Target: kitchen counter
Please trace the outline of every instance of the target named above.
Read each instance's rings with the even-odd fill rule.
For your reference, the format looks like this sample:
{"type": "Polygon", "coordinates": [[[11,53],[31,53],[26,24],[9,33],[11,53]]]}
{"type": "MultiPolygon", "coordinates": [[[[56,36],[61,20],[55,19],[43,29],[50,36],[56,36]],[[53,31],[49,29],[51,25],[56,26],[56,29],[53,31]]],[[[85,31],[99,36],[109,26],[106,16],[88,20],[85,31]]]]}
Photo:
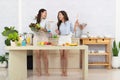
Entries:
{"type": "MultiPolygon", "coordinates": [[[[87,80],[88,68],[88,46],[84,45],[80,45],[82,46],[29,46],[21,47],[23,46],[19,47],[15,46],[14,47],[10,46],[5,47],[6,50],[9,50],[9,71],[8,69],[9,76],[9,80],[27,80],[27,58],[26,60],[27,56],[27,50],[58,50],[62,49],[71,50],[84,50],[84,52],[82,56],[83,57],[82,60],[83,58],[82,62],[83,60],[82,65],[83,66],[82,69],[83,67],[82,74],[83,80],[87,80]]],[[[53,53],[48,53],[51,54],[53,53]]]]}
{"type": "MultiPolygon", "coordinates": [[[[74,70],[80,69],[80,57],[79,50],[68,50],[68,54],[69,52],[68,57],[68,67],[67,67],[70,71],[71,69],[74,70]]],[[[57,69],[57,70],[61,69],[60,61],[60,57],[59,50],[54,50],[50,51],[47,52],[49,52],[48,56],[49,62],[49,69],[57,69]]],[[[58,43],[58,39],[60,38],[49,38],[49,41],[53,43],[55,45],[59,44],[58,43]]],[[[72,43],[78,43],[79,46],[80,42],[79,44],[80,40],[79,38],[78,38],[72,38],[72,43]]],[[[33,54],[34,56],[33,57],[33,61],[35,61],[35,56],[34,58],[35,54],[33,54]]],[[[44,66],[45,65],[41,64],[41,67],[44,68],[44,66]]],[[[32,65],[34,65],[33,69],[35,66],[35,64],[32,65]]]]}

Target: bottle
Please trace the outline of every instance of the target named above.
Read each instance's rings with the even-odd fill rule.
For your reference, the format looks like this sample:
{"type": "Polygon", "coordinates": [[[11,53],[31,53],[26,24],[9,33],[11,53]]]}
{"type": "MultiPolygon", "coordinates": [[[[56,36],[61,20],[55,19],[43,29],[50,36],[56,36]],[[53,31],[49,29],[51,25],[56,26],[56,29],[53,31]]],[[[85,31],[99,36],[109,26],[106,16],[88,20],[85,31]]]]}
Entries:
{"type": "Polygon", "coordinates": [[[22,41],[22,38],[20,34],[19,38],[19,42],[21,45],[22,41]]]}
{"type": "Polygon", "coordinates": [[[52,38],[52,34],[50,30],[48,30],[48,37],[51,38],[52,38]]]}
{"type": "Polygon", "coordinates": [[[22,46],[26,46],[26,40],[24,38],[22,41],[22,46]]]}
{"type": "Polygon", "coordinates": [[[26,41],[29,46],[30,44],[30,37],[27,37],[26,41]]]}
{"type": "Polygon", "coordinates": [[[31,35],[32,34],[28,33],[26,35],[26,41],[27,45],[30,45],[31,43],[31,35]]]}

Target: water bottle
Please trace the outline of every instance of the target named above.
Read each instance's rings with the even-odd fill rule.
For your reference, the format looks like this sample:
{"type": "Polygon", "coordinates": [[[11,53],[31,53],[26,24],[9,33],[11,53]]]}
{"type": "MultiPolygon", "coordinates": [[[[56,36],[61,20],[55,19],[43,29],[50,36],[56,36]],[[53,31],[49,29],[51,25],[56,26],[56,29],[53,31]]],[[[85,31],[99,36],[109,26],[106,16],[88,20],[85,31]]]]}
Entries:
{"type": "Polygon", "coordinates": [[[48,30],[48,37],[51,38],[52,38],[52,34],[50,30],[48,30]]]}
{"type": "Polygon", "coordinates": [[[26,46],[26,41],[25,38],[22,42],[22,46],[26,46]]]}

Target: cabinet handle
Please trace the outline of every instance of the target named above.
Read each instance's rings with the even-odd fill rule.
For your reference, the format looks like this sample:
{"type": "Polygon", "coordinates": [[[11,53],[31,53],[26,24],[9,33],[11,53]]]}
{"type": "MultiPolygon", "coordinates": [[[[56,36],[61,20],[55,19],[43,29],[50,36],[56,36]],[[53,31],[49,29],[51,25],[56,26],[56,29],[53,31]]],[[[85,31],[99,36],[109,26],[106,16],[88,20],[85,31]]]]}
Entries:
{"type": "Polygon", "coordinates": [[[91,39],[88,40],[91,41],[91,39]]]}

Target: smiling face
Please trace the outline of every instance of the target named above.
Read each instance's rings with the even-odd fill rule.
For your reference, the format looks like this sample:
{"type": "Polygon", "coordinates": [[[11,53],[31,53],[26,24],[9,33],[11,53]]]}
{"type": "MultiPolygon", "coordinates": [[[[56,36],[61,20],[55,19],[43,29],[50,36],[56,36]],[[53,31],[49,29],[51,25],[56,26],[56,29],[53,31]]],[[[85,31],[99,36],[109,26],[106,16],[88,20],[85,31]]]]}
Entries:
{"type": "Polygon", "coordinates": [[[41,13],[41,17],[42,19],[46,19],[47,15],[47,11],[45,11],[41,13]]]}
{"type": "Polygon", "coordinates": [[[59,11],[58,17],[60,21],[63,21],[64,19],[64,15],[60,12],[59,11]]]}
{"type": "Polygon", "coordinates": [[[58,27],[58,31],[59,29],[59,28],[62,22],[65,22],[69,20],[69,19],[66,12],[64,11],[59,11],[58,14],[57,18],[58,20],[57,25],[58,27]]]}

